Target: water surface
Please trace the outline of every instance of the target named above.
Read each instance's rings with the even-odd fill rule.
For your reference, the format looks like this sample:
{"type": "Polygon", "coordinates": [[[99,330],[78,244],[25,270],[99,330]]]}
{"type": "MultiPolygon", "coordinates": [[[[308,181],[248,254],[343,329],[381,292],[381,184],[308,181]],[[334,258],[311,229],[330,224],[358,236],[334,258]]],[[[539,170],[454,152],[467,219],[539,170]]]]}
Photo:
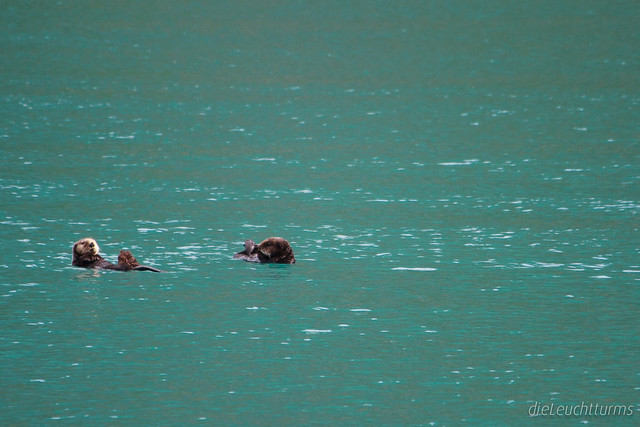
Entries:
{"type": "MultiPolygon", "coordinates": [[[[453,2],[188,2],[177,4],[59,1],[32,5],[2,4],[0,80],[0,297],[3,424],[50,425],[62,420],[100,425],[116,419],[128,424],[389,425],[517,425],[542,421],[527,414],[533,403],[637,405],[640,386],[638,364],[639,207],[638,112],[640,80],[638,5],[633,1],[453,2]],[[71,268],[71,245],[84,236],[96,237],[106,258],[114,262],[120,249],[130,249],[141,262],[166,270],[166,274],[99,272],[71,268]],[[257,241],[274,234],[292,243],[298,262],[292,266],[248,264],[231,259],[247,237],[257,241]]],[[[552,422],[627,424],[631,419],[582,416],[552,422]]]]}

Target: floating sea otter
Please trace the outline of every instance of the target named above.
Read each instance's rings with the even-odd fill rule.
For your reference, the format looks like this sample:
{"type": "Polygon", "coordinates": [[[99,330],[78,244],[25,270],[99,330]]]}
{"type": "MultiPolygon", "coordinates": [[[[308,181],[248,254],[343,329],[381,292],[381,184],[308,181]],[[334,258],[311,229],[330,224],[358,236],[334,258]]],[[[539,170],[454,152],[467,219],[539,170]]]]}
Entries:
{"type": "Polygon", "coordinates": [[[244,244],[245,250],[234,255],[233,258],[238,259],[242,259],[249,262],[270,263],[292,264],[296,262],[293,251],[289,243],[285,239],[278,237],[270,237],[261,242],[260,244],[256,245],[253,240],[246,240],[244,244]]]}
{"type": "Polygon", "coordinates": [[[132,270],[145,271],[162,272],[161,270],[148,266],[140,265],[133,255],[128,251],[121,250],[118,259],[118,264],[113,264],[103,258],[99,254],[99,247],[96,241],[91,238],[84,238],[74,243],[72,254],[72,266],[95,269],[101,269],[123,271],[128,271],[132,270]]]}

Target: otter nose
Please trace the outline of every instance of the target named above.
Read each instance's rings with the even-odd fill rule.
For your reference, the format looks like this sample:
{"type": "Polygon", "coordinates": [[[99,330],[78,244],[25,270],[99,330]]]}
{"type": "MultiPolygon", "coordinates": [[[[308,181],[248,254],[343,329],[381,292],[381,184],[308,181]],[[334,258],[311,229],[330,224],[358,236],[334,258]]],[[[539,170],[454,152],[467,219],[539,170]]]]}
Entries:
{"type": "Polygon", "coordinates": [[[94,247],[94,243],[92,241],[89,245],[90,248],[93,248],[94,247]]]}

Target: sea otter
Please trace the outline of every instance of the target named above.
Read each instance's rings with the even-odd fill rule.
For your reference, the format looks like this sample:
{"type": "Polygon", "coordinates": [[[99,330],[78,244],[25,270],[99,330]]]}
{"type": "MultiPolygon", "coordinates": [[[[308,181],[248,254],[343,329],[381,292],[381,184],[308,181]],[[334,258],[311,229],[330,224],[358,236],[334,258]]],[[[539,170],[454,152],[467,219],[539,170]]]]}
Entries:
{"type": "Polygon", "coordinates": [[[140,265],[133,255],[128,251],[121,250],[118,259],[118,264],[113,264],[103,258],[99,254],[99,247],[96,241],[91,238],[83,238],[74,244],[72,252],[72,265],[85,268],[124,271],[136,270],[141,271],[146,271],[161,272],[161,270],[148,266],[140,265]]]}
{"type": "Polygon", "coordinates": [[[264,240],[257,245],[250,239],[246,240],[244,245],[246,249],[234,255],[233,258],[238,259],[242,259],[249,262],[270,263],[292,264],[296,262],[293,251],[288,241],[279,237],[271,237],[264,240]]]}

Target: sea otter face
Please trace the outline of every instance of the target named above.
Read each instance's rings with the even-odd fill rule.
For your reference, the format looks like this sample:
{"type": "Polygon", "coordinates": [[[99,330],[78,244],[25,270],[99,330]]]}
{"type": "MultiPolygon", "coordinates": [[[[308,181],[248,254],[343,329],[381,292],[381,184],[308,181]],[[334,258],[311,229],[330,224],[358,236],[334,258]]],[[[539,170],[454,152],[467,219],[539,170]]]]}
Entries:
{"type": "Polygon", "coordinates": [[[99,252],[99,247],[97,243],[94,239],[90,238],[83,238],[74,244],[73,250],[75,255],[76,253],[78,256],[89,255],[97,255],[99,252]]]}

